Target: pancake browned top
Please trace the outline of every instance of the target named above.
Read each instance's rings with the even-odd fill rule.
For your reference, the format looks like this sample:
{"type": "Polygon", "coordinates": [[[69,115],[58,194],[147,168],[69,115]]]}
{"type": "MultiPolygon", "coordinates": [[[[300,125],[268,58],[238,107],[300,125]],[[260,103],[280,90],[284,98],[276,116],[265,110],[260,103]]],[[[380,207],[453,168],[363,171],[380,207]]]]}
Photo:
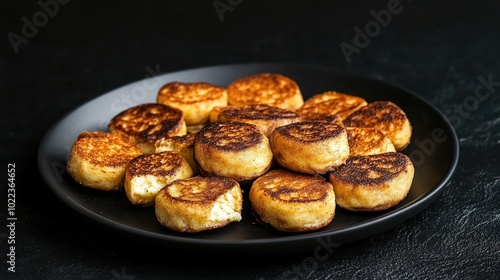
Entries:
{"type": "Polygon", "coordinates": [[[387,153],[364,156],[355,156],[348,158],[346,162],[329,173],[329,177],[334,177],[336,181],[351,184],[355,186],[383,186],[383,183],[392,179],[402,172],[406,170],[411,163],[410,159],[405,155],[399,152],[391,152],[387,153]]]}
{"type": "Polygon", "coordinates": [[[80,133],[73,145],[72,149],[72,153],[79,158],[84,160],[95,166],[106,167],[117,167],[125,165],[133,158],[142,154],[141,150],[136,144],[134,139],[128,136],[119,134],[115,134],[102,131],[85,131],[80,133]]]}
{"type": "Polygon", "coordinates": [[[291,139],[295,141],[306,142],[316,142],[323,141],[329,139],[338,137],[345,130],[342,126],[335,124],[331,123],[319,122],[298,122],[276,128],[275,132],[280,133],[280,135],[286,138],[291,139]]]}
{"type": "Polygon", "coordinates": [[[226,95],[226,89],[206,82],[182,82],[174,81],[166,84],[162,86],[158,93],[157,98],[157,102],[168,105],[171,103],[174,104],[190,104],[197,103],[201,101],[218,100],[222,98],[226,95]]]}
{"type": "Polygon", "coordinates": [[[157,140],[165,137],[177,135],[184,125],[185,128],[184,116],[183,112],[176,108],[162,104],[156,103],[145,103],[132,107],[121,112],[112,119],[109,124],[109,128],[111,132],[122,132],[135,138],[137,142],[148,143],[153,143],[157,140]]]}
{"type": "Polygon", "coordinates": [[[211,123],[202,128],[195,136],[195,143],[201,143],[210,147],[213,148],[224,151],[240,151],[254,146],[264,141],[265,137],[259,129],[254,125],[248,123],[228,121],[229,122],[217,122],[211,123]]]}
{"type": "Polygon", "coordinates": [[[375,101],[361,108],[350,115],[343,121],[345,126],[364,127],[375,127],[384,133],[394,132],[395,128],[403,126],[408,120],[406,115],[403,110],[391,101],[375,101]]]}
{"type": "Polygon", "coordinates": [[[193,204],[210,204],[216,201],[219,197],[235,187],[239,187],[239,183],[231,178],[223,177],[205,177],[198,176],[194,177],[175,181],[166,186],[158,195],[162,195],[166,200],[171,201],[193,204]]]}
{"type": "Polygon", "coordinates": [[[343,120],[350,114],[367,104],[366,100],[360,97],[334,91],[329,91],[314,95],[310,98],[306,100],[302,107],[297,110],[298,113],[304,116],[311,118],[315,115],[331,116],[335,116],[343,120]]]}
{"type": "Polygon", "coordinates": [[[229,120],[237,121],[244,120],[285,120],[296,121],[300,118],[298,114],[290,110],[280,108],[266,104],[253,104],[239,107],[235,106],[230,106],[219,113],[219,119],[224,121],[229,120]]]}
{"type": "Polygon", "coordinates": [[[179,153],[170,151],[166,151],[164,152],[141,155],[131,160],[128,167],[126,172],[128,176],[141,176],[145,175],[162,176],[169,176],[176,173],[177,170],[182,167],[183,158],[179,153]]]}
{"type": "Polygon", "coordinates": [[[346,129],[350,151],[351,156],[359,155],[363,155],[393,151],[395,151],[394,147],[390,139],[385,136],[382,132],[375,128],[361,127],[346,127],[346,129]]]}
{"type": "Polygon", "coordinates": [[[290,202],[305,203],[325,200],[328,196],[328,190],[332,188],[331,184],[322,177],[318,175],[312,175],[299,173],[284,169],[273,169],[258,178],[254,181],[253,186],[259,186],[267,196],[273,199],[290,202]]]}
{"type": "Polygon", "coordinates": [[[253,104],[267,104],[281,108],[294,110],[302,106],[303,100],[300,89],[297,83],[292,79],[283,75],[274,73],[261,73],[255,75],[244,77],[234,81],[227,87],[228,101],[230,105],[241,106],[253,104]]]}

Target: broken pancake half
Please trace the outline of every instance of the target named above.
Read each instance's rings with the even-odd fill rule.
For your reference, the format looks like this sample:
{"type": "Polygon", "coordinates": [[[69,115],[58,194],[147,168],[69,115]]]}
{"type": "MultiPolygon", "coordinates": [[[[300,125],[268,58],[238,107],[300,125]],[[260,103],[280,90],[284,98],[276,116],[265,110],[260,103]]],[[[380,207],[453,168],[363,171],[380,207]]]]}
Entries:
{"type": "Polygon", "coordinates": [[[242,191],[238,182],[232,179],[223,177],[201,177],[197,176],[191,178],[178,180],[171,183],[160,190],[156,196],[155,201],[155,214],[160,224],[174,231],[183,232],[194,233],[223,227],[231,223],[240,221],[242,218],[241,214],[243,202],[243,198],[242,191]]]}
{"type": "Polygon", "coordinates": [[[110,132],[128,135],[134,138],[145,154],[154,153],[155,149],[155,142],[160,139],[171,136],[182,135],[186,134],[186,125],[183,112],[176,108],[162,104],[154,103],[143,103],[127,109],[121,112],[111,119],[109,126],[110,132]]]}

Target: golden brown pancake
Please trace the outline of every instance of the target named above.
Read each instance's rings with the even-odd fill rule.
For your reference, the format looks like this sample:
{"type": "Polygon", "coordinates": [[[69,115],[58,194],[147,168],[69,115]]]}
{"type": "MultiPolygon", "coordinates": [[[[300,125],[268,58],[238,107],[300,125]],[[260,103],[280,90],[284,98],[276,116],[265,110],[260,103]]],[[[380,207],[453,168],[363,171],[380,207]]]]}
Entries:
{"type": "Polygon", "coordinates": [[[154,103],[146,103],[137,105],[123,111],[112,118],[109,124],[109,130],[114,133],[122,133],[133,137],[141,148],[145,154],[153,153],[155,148],[154,145],[157,140],[167,137],[186,134],[186,126],[183,112],[179,109],[162,104],[154,103]]]}
{"type": "Polygon", "coordinates": [[[341,126],[335,124],[322,122],[298,122],[276,128],[270,137],[270,143],[274,158],[279,165],[285,168],[298,172],[313,174],[323,174],[344,163],[349,155],[349,148],[346,130],[341,126]]]}
{"type": "Polygon", "coordinates": [[[168,184],[176,180],[181,179],[188,178],[193,176],[193,171],[186,160],[178,152],[168,151],[163,152],[143,155],[133,158],[127,167],[125,174],[125,180],[124,184],[126,196],[131,203],[138,206],[150,206],[154,204],[155,197],[159,190],[168,184]]]}
{"type": "Polygon", "coordinates": [[[391,152],[381,154],[351,157],[341,166],[335,169],[329,173],[329,180],[332,184],[336,195],[337,205],[342,208],[353,211],[366,212],[382,211],[392,207],[400,203],[407,195],[411,186],[414,174],[414,168],[412,163],[407,156],[399,152],[391,152]]]}
{"type": "Polygon", "coordinates": [[[334,218],[336,205],[335,200],[335,195],[332,185],[319,175],[310,175],[299,173],[284,169],[275,169],[269,171],[255,180],[250,188],[249,197],[252,208],[259,221],[270,225],[279,231],[290,232],[304,232],[316,230],[329,224],[334,218]]]}
{"type": "Polygon", "coordinates": [[[155,199],[155,214],[160,224],[172,230],[180,232],[195,233],[223,227],[233,222],[239,222],[242,218],[241,214],[243,203],[243,198],[242,191],[238,182],[232,179],[223,177],[203,177],[198,176],[190,178],[178,180],[171,183],[159,191],[155,199]]]}
{"type": "Polygon", "coordinates": [[[229,105],[242,106],[254,104],[265,104],[289,110],[297,110],[303,103],[303,97],[299,87],[296,82],[292,79],[283,75],[275,73],[261,73],[241,78],[234,81],[227,87],[228,101],[229,105]]]}
{"type": "Polygon", "coordinates": [[[348,127],[350,126],[357,127],[369,127],[378,129],[390,139],[397,151],[403,150],[410,142],[412,131],[412,126],[404,111],[394,103],[389,101],[375,101],[359,109],[348,116],[344,121],[344,125],[348,127]]]}
{"type": "Polygon", "coordinates": [[[69,174],[75,181],[84,186],[95,189],[107,191],[115,191],[123,189],[124,175],[127,166],[132,159],[143,154],[141,150],[132,137],[126,135],[109,133],[102,131],[85,131],[80,133],[71,148],[67,164],[67,170],[69,174]]]}
{"type": "Polygon", "coordinates": [[[337,117],[341,120],[345,119],[349,114],[368,104],[366,100],[358,96],[348,94],[335,91],[327,91],[322,93],[316,94],[306,100],[304,104],[296,111],[301,115],[307,118],[318,118],[321,116],[333,116],[337,117]]]}
{"type": "Polygon", "coordinates": [[[194,148],[194,153],[195,159],[201,174],[207,176],[219,176],[228,177],[240,181],[252,180],[265,172],[270,168],[272,161],[272,152],[270,147],[268,138],[254,125],[241,122],[226,121],[228,122],[217,122],[209,124],[197,133],[195,137],[194,148]]]}
{"type": "Polygon", "coordinates": [[[185,116],[186,126],[192,126],[203,125],[209,122],[210,113],[212,109],[217,106],[224,106],[228,105],[227,93],[225,88],[221,87],[205,82],[180,82],[176,81],[165,84],[159,91],[157,97],[157,102],[163,104],[177,108],[183,111],[185,116]]]}

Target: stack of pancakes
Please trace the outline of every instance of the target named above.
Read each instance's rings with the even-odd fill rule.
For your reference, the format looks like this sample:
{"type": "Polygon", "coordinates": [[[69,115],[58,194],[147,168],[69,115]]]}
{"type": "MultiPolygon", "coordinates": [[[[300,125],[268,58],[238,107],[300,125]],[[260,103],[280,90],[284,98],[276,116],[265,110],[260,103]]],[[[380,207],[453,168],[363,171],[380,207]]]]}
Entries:
{"type": "Polygon", "coordinates": [[[259,222],[284,232],[305,232],[320,229],[332,222],[337,206],[350,211],[369,212],[385,210],[398,204],[407,196],[414,176],[414,168],[408,157],[401,152],[410,142],[412,127],[404,111],[391,101],[368,102],[359,96],[334,91],[319,92],[305,101],[298,84],[291,78],[277,73],[262,73],[235,80],[225,88],[205,82],[171,82],[164,85],[158,91],[156,102],[140,104],[120,112],[109,121],[109,131],[84,131],[76,139],[70,152],[67,168],[72,178],[83,186],[106,191],[123,191],[134,206],[153,206],[159,223],[169,229],[181,232],[197,232],[219,228],[242,219],[243,195],[247,193],[252,211],[259,222]]]}

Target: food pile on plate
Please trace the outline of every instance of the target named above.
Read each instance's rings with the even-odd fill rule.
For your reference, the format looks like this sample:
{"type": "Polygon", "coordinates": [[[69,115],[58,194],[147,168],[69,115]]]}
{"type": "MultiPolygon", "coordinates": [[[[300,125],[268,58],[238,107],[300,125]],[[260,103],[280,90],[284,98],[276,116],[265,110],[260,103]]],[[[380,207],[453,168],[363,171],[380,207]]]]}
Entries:
{"type": "Polygon", "coordinates": [[[242,219],[244,195],[248,195],[249,206],[258,222],[283,232],[309,232],[325,227],[333,221],[337,206],[350,211],[369,212],[386,210],[400,203],[408,194],[414,175],[414,168],[409,158],[401,152],[410,142],[412,127],[404,111],[391,101],[382,100],[369,103],[359,96],[335,91],[320,92],[305,100],[297,83],[289,77],[276,73],[260,73],[235,80],[225,88],[205,82],[169,82],[158,90],[156,102],[136,105],[121,112],[109,120],[109,131],[84,131],[75,139],[67,163],[68,172],[75,181],[86,187],[104,191],[123,191],[130,202],[138,207],[154,207],[157,220],[163,226],[173,231],[193,233],[220,228],[242,219]]]}

